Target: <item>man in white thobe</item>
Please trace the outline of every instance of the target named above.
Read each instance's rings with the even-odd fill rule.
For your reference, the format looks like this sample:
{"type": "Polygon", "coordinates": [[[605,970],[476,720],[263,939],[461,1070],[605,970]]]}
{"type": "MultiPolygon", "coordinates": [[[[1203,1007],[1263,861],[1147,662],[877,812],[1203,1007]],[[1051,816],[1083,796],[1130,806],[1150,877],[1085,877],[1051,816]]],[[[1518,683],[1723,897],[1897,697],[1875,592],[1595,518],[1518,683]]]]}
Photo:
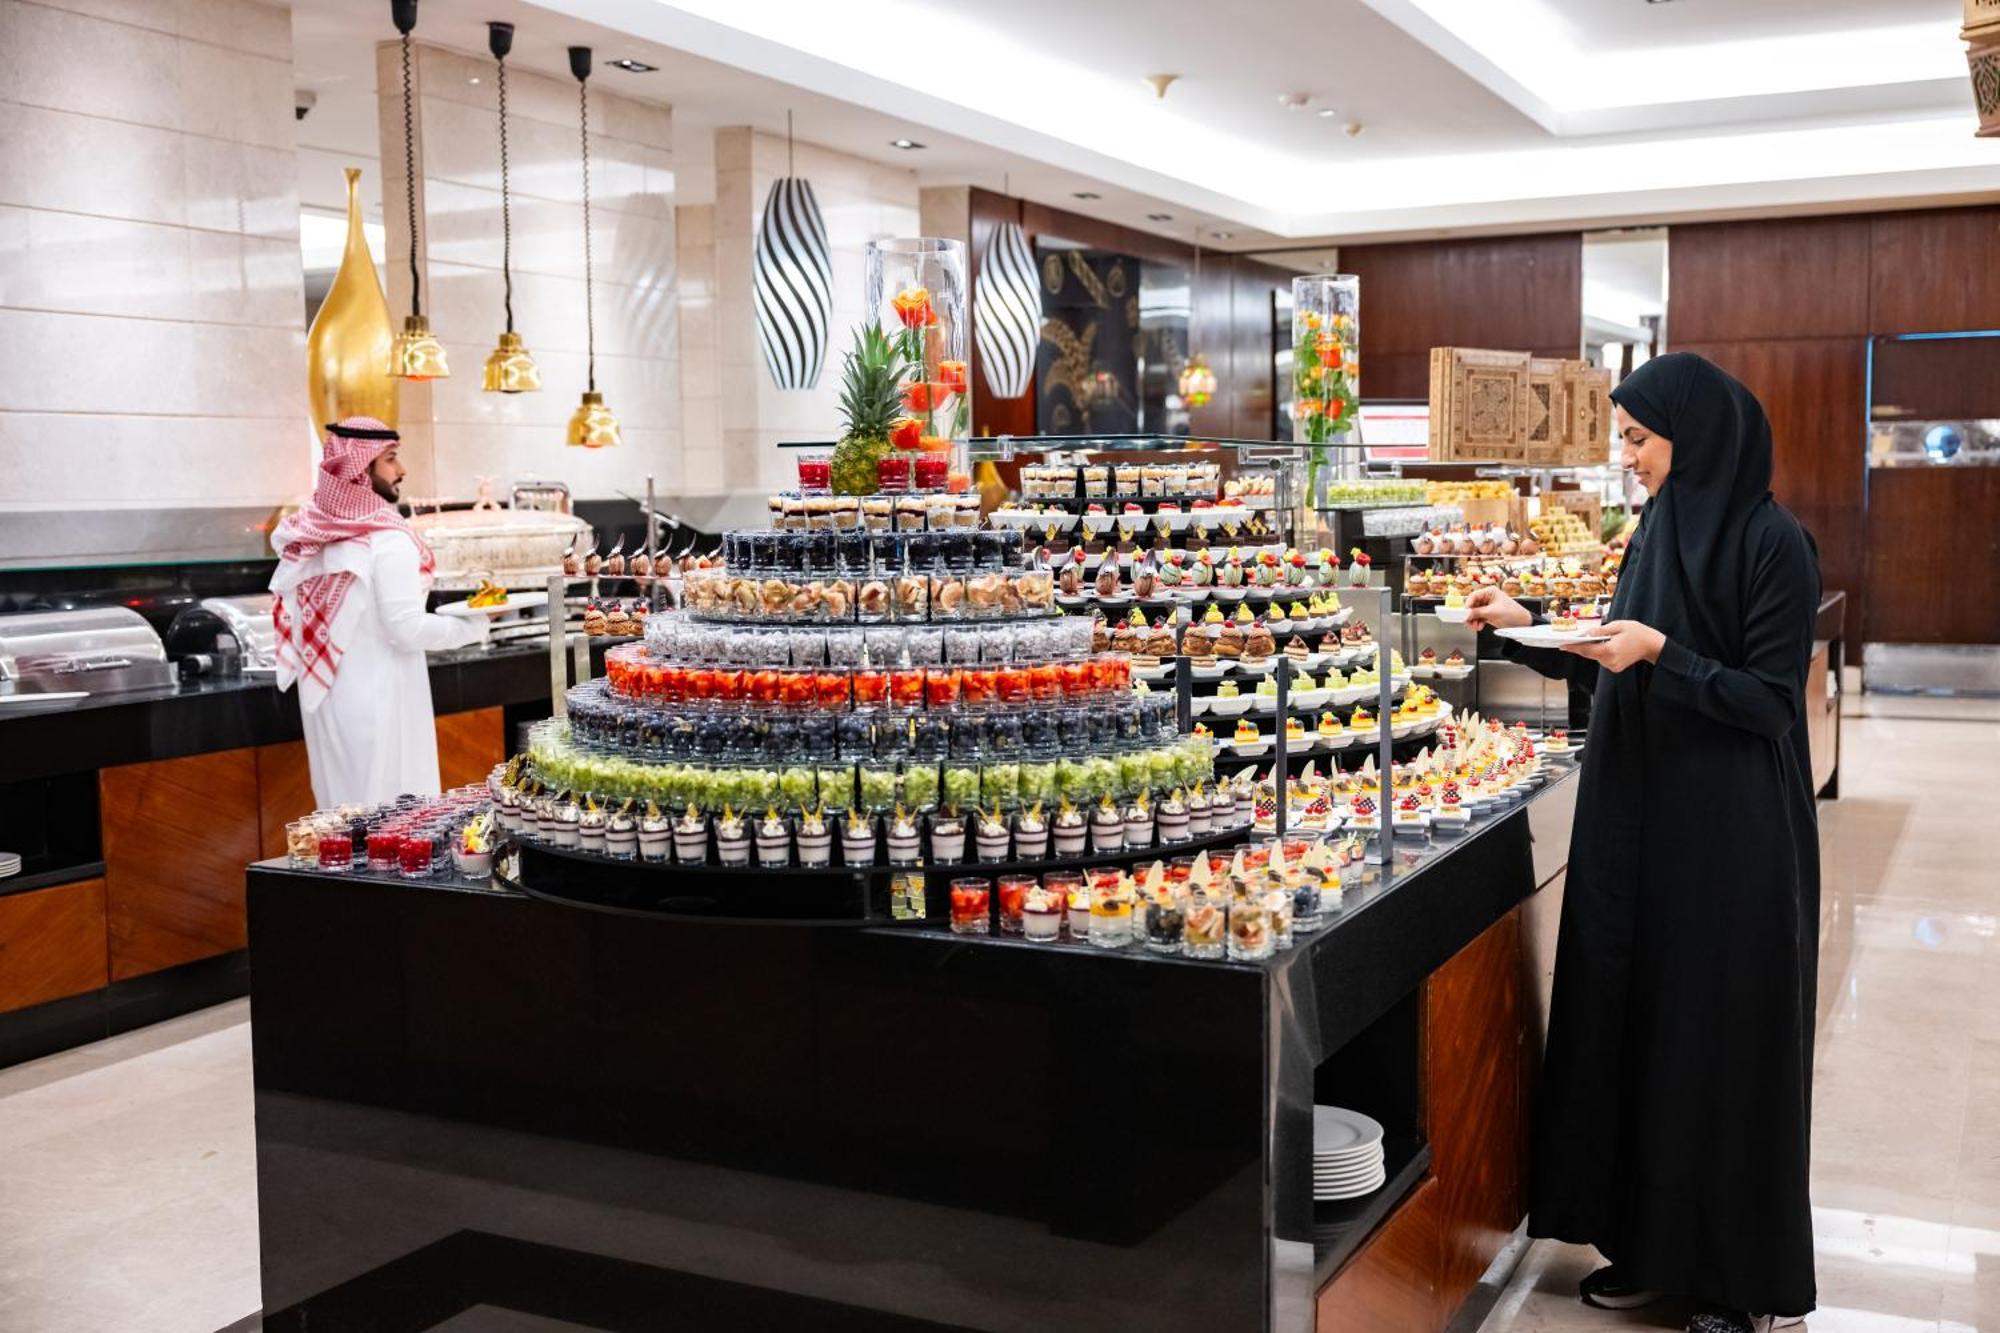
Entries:
{"type": "Polygon", "coordinates": [[[328,427],[313,500],[278,524],[271,540],[281,559],[273,581],[280,690],[297,684],[315,799],[324,808],[342,804],[375,805],[404,793],[435,794],[441,788],[426,654],[485,641],[486,622],[427,614],[424,609],[434,563],[431,553],[395,506],[405,471],[397,456],[398,435],[374,418],[351,417],[328,427]]]}

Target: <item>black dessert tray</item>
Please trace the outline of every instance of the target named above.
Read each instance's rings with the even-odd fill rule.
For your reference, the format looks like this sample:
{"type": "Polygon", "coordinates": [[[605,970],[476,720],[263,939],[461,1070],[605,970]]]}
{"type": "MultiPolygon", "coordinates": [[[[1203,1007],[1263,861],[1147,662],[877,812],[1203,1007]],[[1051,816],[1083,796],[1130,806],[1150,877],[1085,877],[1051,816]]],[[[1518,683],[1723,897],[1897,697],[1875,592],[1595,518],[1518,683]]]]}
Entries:
{"type": "Polygon", "coordinates": [[[1129,868],[1237,843],[1250,835],[1248,824],[1201,837],[1142,849],[1033,860],[932,862],[910,867],[889,865],[878,842],[876,864],[865,866],[798,867],[722,866],[711,859],[703,865],[623,860],[592,852],[517,839],[518,870],[510,877],[496,861],[495,881],[541,900],[636,916],[684,918],[739,925],[880,926],[923,922],[897,920],[889,910],[892,882],[898,875],[923,874],[932,921],[945,920],[949,881],[956,877],[1048,872],[1110,866],[1129,868]]]}

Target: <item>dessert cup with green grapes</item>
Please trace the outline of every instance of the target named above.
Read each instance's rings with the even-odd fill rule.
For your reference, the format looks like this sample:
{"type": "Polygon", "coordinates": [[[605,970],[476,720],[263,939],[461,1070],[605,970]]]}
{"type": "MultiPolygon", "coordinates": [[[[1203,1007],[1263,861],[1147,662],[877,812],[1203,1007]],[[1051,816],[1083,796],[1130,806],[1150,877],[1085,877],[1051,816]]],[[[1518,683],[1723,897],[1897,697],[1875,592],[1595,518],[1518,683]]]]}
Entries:
{"type": "Polygon", "coordinates": [[[1025,762],[1019,765],[1019,799],[1024,806],[1040,802],[1046,806],[1053,805],[1058,797],[1058,765],[1054,762],[1025,762]]]}
{"type": "Polygon", "coordinates": [[[977,805],[980,797],[980,772],[977,767],[967,764],[947,764],[943,771],[942,801],[945,805],[969,809],[977,805]]]}
{"type": "Polygon", "coordinates": [[[934,764],[915,763],[906,765],[903,776],[904,799],[912,810],[934,809],[939,803],[940,787],[939,768],[934,764]]]}
{"type": "Polygon", "coordinates": [[[828,809],[843,809],[856,807],[856,788],[855,771],[850,764],[822,764],[817,767],[816,774],[819,801],[828,809]]]}
{"type": "Polygon", "coordinates": [[[1022,765],[1015,762],[989,762],[982,767],[980,805],[989,810],[997,806],[1004,809],[1011,809],[1018,803],[1019,797],[1022,765]]]}
{"type": "Polygon", "coordinates": [[[791,765],[780,772],[778,781],[780,797],[784,810],[795,813],[813,810],[819,804],[817,779],[811,767],[800,765],[791,765]]]}
{"type": "Polygon", "coordinates": [[[859,787],[862,807],[871,811],[884,812],[893,810],[899,801],[897,769],[894,764],[869,764],[859,768],[859,787]]]}

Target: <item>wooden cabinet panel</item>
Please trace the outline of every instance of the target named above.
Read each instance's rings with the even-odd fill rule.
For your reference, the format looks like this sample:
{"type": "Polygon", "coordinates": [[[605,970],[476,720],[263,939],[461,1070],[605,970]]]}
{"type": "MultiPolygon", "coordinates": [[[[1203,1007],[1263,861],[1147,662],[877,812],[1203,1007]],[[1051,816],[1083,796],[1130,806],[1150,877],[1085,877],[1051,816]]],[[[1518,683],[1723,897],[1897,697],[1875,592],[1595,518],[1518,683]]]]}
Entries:
{"type": "Polygon", "coordinates": [[[245,945],[244,867],[260,854],[260,816],[256,751],[247,748],[158,762],[106,768],[99,775],[111,980],[115,981],[237,949],[245,945]]]}
{"type": "Polygon", "coordinates": [[[492,768],[507,759],[504,714],[500,707],[445,715],[436,720],[441,784],[446,789],[476,783],[484,783],[492,768]]]}
{"type": "Polygon", "coordinates": [[[1991,572],[2000,558],[2000,468],[1914,468],[1875,470],[1870,479],[1866,525],[1866,589],[1861,619],[1866,641],[1893,643],[2000,643],[2000,601],[1990,594],[1991,572]]]}
{"type": "Polygon", "coordinates": [[[1870,309],[1868,330],[1881,334],[2000,329],[2000,208],[1927,210],[1879,215],[1871,219],[1870,309]]]}
{"type": "Polygon", "coordinates": [[[0,1012],[28,1007],[103,987],[107,984],[105,880],[93,879],[0,897],[0,1012]]]}
{"type": "Polygon", "coordinates": [[[260,827],[259,838],[260,856],[267,859],[286,855],[285,824],[315,810],[317,804],[312,790],[308,757],[303,740],[259,747],[256,751],[256,763],[260,827]]]}
{"type": "Polygon", "coordinates": [[[1523,1008],[1520,909],[1516,908],[1427,979],[1424,1000],[1424,1117],[1437,1189],[1439,1263],[1436,1294],[1447,1316],[1466,1298],[1525,1212],[1521,1185],[1523,1008]]]}
{"type": "Polygon", "coordinates": [[[1436,1282],[1440,1240],[1439,1217],[1440,1187],[1435,1179],[1425,1181],[1317,1295],[1315,1306],[1316,1333],[1432,1333],[1444,1323],[1436,1282]]]}
{"type": "Polygon", "coordinates": [[[1675,226],[1669,232],[1669,332],[1677,350],[1689,343],[1865,335],[1869,330],[1870,221],[1864,217],[1824,217],[1675,226]]]}
{"type": "Polygon", "coordinates": [[[1866,390],[1867,340],[1863,337],[1726,342],[1682,339],[1677,328],[1672,350],[1698,352],[1744,383],[1763,403],[1773,434],[1774,491],[1780,501],[1791,507],[1836,506],[1860,511],[1866,484],[1866,390]]]}
{"type": "Polygon", "coordinates": [[[1362,381],[1365,397],[1424,397],[1428,389],[1427,357],[1430,347],[1450,345],[1518,350],[1556,348],[1555,355],[1577,356],[1581,345],[1582,301],[1581,233],[1558,234],[1341,247],[1340,268],[1361,278],[1362,381]],[[1420,383],[1396,361],[1385,367],[1377,359],[1384,354],[1423,354],[1426,370],[1420,383]]]}

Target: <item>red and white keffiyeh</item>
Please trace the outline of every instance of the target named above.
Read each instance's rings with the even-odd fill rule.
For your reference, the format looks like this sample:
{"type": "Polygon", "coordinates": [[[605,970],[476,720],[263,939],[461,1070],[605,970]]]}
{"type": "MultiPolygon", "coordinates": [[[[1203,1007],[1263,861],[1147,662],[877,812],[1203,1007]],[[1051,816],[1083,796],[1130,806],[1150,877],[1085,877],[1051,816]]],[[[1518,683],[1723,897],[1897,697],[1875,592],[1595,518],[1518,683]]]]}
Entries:
{"type": "Polygon", "coordinates": [[[312,501],[278,523],[271,539],[281,561],[272,584],[279,689],[298,683],[302,710],[313,711],[330,689],[344,654],[353,616],[343,614],[356,573],[324,568],[326,548],[389,529],[404,532],[418,546],[421,575],[427,587],[435,566],[433,554],[398,511],[375,493],[367,473],[377,457],[398,441],[397,433],[375,418],[355,416],[328,426],[312,501]]]}

